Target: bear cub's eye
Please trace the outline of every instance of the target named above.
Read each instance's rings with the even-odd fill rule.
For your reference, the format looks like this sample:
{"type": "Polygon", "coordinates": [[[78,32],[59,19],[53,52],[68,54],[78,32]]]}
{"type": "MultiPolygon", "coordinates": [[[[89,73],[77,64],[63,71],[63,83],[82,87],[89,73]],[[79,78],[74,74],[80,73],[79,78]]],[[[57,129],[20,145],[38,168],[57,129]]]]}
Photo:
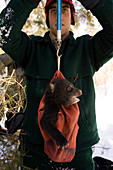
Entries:
{"type": "Polygon", "coordinates": [[[68,86],[67,89],[68,92],[71,92],[73,90],[72,87],[68,86]]]}

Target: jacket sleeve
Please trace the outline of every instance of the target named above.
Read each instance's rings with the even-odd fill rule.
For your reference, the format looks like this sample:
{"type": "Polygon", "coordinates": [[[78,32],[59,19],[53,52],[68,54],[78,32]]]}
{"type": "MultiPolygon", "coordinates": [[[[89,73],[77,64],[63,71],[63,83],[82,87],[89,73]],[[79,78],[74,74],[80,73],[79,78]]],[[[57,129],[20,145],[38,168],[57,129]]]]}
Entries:
{"type": "Polygon", "coordinates": [[[100,31],[91,38],[91,40],[89,40],[89,45],[91,60],[94,70],[95,71],[96,71],[105,63],[113,56],[113,0],[81,0],[79,1],[83,1],[85,7],[91,8],[90,9],[93,14],[98,20],[102,27],[102,30],[100,31]],[[92,6],[88,7],[89,1],[92,6]],[[94,5],[94,1],[98,2],[94,5]]]}
{"type": "Polygon", "coordinates": [[[100,0],[79,0],[80,3],[81,1],[81,3],[86,9],[90,9],[94,7],[99,1],[100,0]]]}
{"type": "Polygon", "coordinates": [[[96,34],[90,41],[91,51],[91,55],[92,63],[96,71],[105,63],[112,57],[113,57],[113,0],[100,0],[98,4],[96,4],[96,6],[91,9],[92,13],[96,16],[103,28],[103,29],[96,34]]]}
{"type": "Polygon", "coordinates": [[[25,65],[26,61],[30,59],[31,47],[32,49],[33,44],[32,40],[23,32],[21,30],[27,19],[32,10],[37,7],[37,6],[40,1],[41,0],[11,0],[7,7],[4,9],[0,15],[0,46],[6,53],[10,55],[10,57],[23,67],[25,67],[25,65]]]}

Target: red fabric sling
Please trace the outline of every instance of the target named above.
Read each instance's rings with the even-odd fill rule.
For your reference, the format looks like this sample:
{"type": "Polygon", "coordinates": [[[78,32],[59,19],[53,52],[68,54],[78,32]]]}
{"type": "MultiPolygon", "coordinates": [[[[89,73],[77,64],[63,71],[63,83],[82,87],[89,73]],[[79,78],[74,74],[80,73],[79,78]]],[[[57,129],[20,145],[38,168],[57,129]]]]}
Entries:
{"type": "MultiPolygon", "coordinates": [[[[40,124],[40,121],[43,115],[44,111],[43,109],[44,105],[44,101],[45,93],[40,102],[40,103],[38,111],[38,121],[41,132],[44,139],[44,151],[53,161],[58,162],[69,162],[74,158],[76,150],[76,140],[78,132],[79,127],[77,123],[78,122],[79,112],[78,104],[76,103],[67,107],[66,107],[62,105],[62,109],[59,111],[58,115],[58,119],[55,126],[63,135],[68,141],[69,143],[68,147],[64,148],[58,148],[54,139],[48,134],[43,130],[40,124]],[[63,113],[64,111],[66,116],[64,116],[65,115],[63,113]]],[[[60,78],[65,79],[65,78],[62,73],[58,70],[54,75],[51,81],[51,82],[55,80],[60,78]]]]}

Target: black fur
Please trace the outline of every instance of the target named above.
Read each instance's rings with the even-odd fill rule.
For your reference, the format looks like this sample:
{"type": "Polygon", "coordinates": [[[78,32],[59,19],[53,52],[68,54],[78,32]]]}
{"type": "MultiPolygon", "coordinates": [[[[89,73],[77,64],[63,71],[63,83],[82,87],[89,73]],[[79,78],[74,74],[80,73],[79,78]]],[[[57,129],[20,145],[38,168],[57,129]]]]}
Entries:
{"type": "Polygon", "coordinates": [[[21,111],[17,113],[14,115],[14,118],[12,113],[9,113],[8,117],[7,115],[7,120],[5,122],[6,129],[3,129],[0,125],[0,135],[3,134],[12,134],[10,135],[14,134],[17,130],[24,128],[23,127],[24,113],[21,111]]]}
{"type": "Polygon", "coordinates": [[[79,96],[82,94],[82,91],[77,88],[73,87],[75,86],[67,80],[65,79],[56,79],[52,83],[51,82],[47,88],[45,98],[45,102],[44,113],[40,123],[41,123],[42,128],[55,140],[58,147],[65,147],[68,145],[68,141],[67,140],[62,134],[55,126],[56,120],[57,122],[58,114],[59,110],[61,109],[61,105],[68,106],[77,102],[78,102],[77,98],[76,99],[74,98],[79,96]]]}
{"type": "Polygon", "coordinates": [[[95,165],[95,170],[113,170],[113,162],[107,159],[97,156],[93,158],[95,165]]]}

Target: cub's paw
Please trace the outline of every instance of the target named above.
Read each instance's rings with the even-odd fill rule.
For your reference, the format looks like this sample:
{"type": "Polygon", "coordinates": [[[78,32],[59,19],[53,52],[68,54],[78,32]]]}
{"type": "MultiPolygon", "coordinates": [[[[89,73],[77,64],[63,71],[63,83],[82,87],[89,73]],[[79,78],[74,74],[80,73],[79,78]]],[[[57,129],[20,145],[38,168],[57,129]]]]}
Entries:
{"type": "Polygon", "coordinates": [[[59,147],[62,147],[63,148],[68,146],[69,144],[66,138],[62,135],[60,135],[56,141],[56,143],[59,149],[59,147]]]}

